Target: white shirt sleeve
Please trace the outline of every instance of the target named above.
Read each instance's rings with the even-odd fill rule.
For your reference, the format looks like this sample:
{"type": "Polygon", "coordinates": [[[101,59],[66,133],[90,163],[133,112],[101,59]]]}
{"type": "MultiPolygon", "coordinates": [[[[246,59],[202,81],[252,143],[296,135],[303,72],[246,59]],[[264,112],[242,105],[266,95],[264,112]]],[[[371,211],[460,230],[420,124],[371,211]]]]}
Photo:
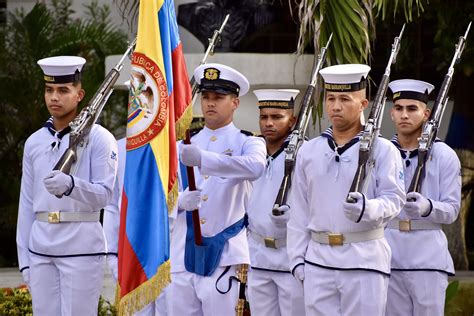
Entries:
{"type": "Polygon", "coordinates": [[[28,142],[26,142],[23,158],[22,173],[20,195],[18,216],[16,240],[19,265],[20,270],[29,266],[29,253],[28,249],[30,234],[35,217],[33,209],[33,193],[34,175],[32,163],[28,151],[28,142]]]}
{"type": "Polygon", "coordinates": [[[114,187],[114,192],[113,197],[110,203],[104,208],[104,212],[103,227],[106,239],[107,245],[107,252],[118,253],[118,243],[120,220],[120,207],[119,203],[122,189],[119,186],[117,181],[114,187]]]}
{"type": "Polygon", "coordinates": [[[366,201],[366,209],[363,218],[367,216],[370,220],[365,221],[373,223],[374,227],[379,227],[397,216],[400,212],[406,200],[404,188],[404,177],[402,163],[399,153],[395,146],[387,142],[379,151],[379,156],[376,162],[375,173],[375,182],[371,186],[375,188],[374,195],[375,197],[366,201]]]}
{"type": "Polygon", "coordinates": [[[89,144],[91,152],[91,168],[92,172],[90,179],[84,179],[74,176],[74,187],[69,197],[90,205],[95,209],[100,209],[105,207],[112,199],[113,191],[117,169],[118,154],[117,153],[117,144],[115,138],[107,131],[102,129],[97,131],[92,136],[91,132],[91,139],[89,144]]]}
{"type": "Polygon", "coordinates": [[[290,206],[290,218],[287,225],[287,248],[291,271],[299,264],[304,263],[307,248],[311,238],[311,233],[307,226],[310,221],[310,209],[307,197],[308,191],[306,175],[303,168],[303,160],[301,156],[302,151],[300,149],[296,162],[295,170],[293,176],[291,189],[289,193],[288,205],[290,206]]]}
{"type": "Polygon", "coordinates": [[[263,139],[255,137],[248,137],[243,146],[241,156],[230,156],[223,154],[201,150],[201,164],[200,173],[208,175],[234,179],[251,180],[256,180],[263,174],[266,163],[266,147],[263,139]]]}
{"type": "MultiPolygon", "coordinates": [[[[439,189],[439,199],[433,199],[429,197],[433,207],[431,213],[426,218],[436,223],[445,224],[450,224],[454,222],[458,216],[461,202],[461,188],[462,184],[461,173],[461,166],[458,158],[454,151],[449,148],[449,150],[440,150],[441,158],[439,172],[440,173],[439,180],[440,178],[439,189]]],[[[425,167],[430,168],[429,164],[425,167]]]]}

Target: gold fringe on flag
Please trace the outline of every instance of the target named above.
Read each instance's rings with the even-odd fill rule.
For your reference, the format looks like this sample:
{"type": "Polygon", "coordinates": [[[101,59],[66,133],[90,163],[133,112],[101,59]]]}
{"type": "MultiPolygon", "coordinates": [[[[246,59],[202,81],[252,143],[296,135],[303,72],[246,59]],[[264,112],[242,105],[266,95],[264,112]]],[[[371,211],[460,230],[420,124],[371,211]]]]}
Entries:
{"type": "Polygon", "coordinates": [[[185,138],[186,129],[187,130],[188,130],[193,118],[192,108],[192,104],[189,104],[184,112],[181,117],[176,120],[175,126],[176,136],[176,140],[181,140],[185,138]]]}
{"type": "Polygon", "coordinates": [[[150,279],[120,299],[120,288],[117,284],[116,295],[116,299],[117,315],[122,316],[127,316],[139,311],[152,302],[155,301],[165,287],[171,282],[170,275],[170,261],[168,260],[159,267],[157,273],[150,279]]]}
{"type": "Polygon", "coordinates": [[[173,210],[177,203],[178,193],[178,181],[176,180],[173,185],[173,186],[169,192],[168,193],[167,204],[168,210],[168,214],[171,214],[173,210]]]}

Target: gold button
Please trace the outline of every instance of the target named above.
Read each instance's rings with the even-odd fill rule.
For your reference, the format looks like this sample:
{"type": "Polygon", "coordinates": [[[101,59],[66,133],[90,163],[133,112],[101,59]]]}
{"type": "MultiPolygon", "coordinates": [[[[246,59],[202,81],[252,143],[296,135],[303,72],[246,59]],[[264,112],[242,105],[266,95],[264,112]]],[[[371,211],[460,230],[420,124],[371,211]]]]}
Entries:
{"type": "Polygon", "coordinates": [[[203,201],[207,201],[208,200],[208,196],[207,195],[203,195],[202,198],[203,201]]]}
{"type": "Polygon", "coordinates": [[[206,223],[206,219],[202,218],[201,220],[200,218],[200,224],[203,225],[206,223]]]}
{"type": "Polygon", "coordinates": [[[207,175],[205,175],[204,178],[206,180],[210,177],[207,175]]]}
{"type": "Polygon", "coordinates": [[[210,139],[210,140],[214,142],[215,141],[217,140],[217,137],[213,135],[210,139]]]}

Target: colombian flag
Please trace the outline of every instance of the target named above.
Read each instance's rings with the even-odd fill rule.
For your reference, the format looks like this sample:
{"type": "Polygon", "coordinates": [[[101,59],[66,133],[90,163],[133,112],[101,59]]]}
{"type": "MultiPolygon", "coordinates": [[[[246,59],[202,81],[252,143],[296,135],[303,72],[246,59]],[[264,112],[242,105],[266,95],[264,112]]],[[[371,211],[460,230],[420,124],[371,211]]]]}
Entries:
{"type": "Polygon", "coordinates": [[[119,240],[119,284],[117,301],[120,315],[127,315],[139,310],[156,299],[162,290],[170,281],[168,212],[174,207],[177,194],[177,165],[176,139],[182,137],[192,118],[191,107],[191,91],[179,37],[173,0],[141,0],[139,9],[137,43],[132,59],[132,67],[130,83],[129,117],[134,117],[127,125],[127,151],[124,184],[122,195],[119,240]],[[135,116],[137,112],[144,115],[135,116]]]}

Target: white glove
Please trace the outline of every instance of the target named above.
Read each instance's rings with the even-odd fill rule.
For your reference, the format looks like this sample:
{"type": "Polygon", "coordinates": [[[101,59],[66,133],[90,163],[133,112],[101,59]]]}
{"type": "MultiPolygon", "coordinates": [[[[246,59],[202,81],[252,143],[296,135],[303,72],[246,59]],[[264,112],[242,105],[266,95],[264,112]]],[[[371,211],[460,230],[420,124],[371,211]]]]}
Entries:
{"type": "Polygon", "coordinates": [[[417,192],[411,192],[407,194],[407,201],[404,206],[405,212],[410,219],[414,219],[426,216],[431,212],[432,206],[429,200],[424,197],[424,196],[417,192]]]}
{"type": "Polygon", "coordinates": [[[305,265],[301,264],[297,266],[293,272],[293,275],[296,279],[301,285],[302,287],[305,277],[304,270],[304,266],[305,265]]]}
{"type": "Polygon", "coordinates": [[[118,279],[118,260],[117,256],[113,255],[107,255],[107,264],[112,274],[115,281],[116,283],[118,279]]]}
{"type": "Polygon", "coordinates": [[[43,180],[44,186],[49,193],[54,195],[61,196],[67,192],[71,190],[73,183],[72,177],[58,170],[52,170],[43,180]]]}
{"type": "Polygon", "coordinates": [[[343,206],[346,217],[350,220],[355,222],[360,221],[363,209],[365,213],[365,198],[361,193],[357,192],[350,192],[347,197],[351,197],[357,201],[354,203],[350,203],[346,201],[344,201],[343,206]]]}
{"type": "Polygon", "coordinates": [[[30,288],[30,276],[29,272],[30,272],[29,268],[22,270],[22,276],[24,281],[28,288],[29,290],[30,288]]]}
{"type": "Polygon", "coordinates": [[[196,166],[200,167],[201,165],[201,151],[196,145],[190,144],[183,144],[181,148],[180,158],[183,164],[187,166],[196,166]]]}
{"type": "Polygon", "coordinates": [[[288,205],[282,205],[276,209],[283,213],[282,215],[274,215],[273,212],[270,212],[269,215],[272,221],[275,225],[276,226],[280,228],[285,228],[289,219],[289,212],[288,212],[290,208],[288,205]]]}
{"type": "Polygon", "coordinates": [[[184,191],[179,193],[178,200],[178,208],[179,210],[192,211],[196,209],[199,209],[201,205],[201,192],[200,190],[192,191],[186,190],[184,191]]]}

